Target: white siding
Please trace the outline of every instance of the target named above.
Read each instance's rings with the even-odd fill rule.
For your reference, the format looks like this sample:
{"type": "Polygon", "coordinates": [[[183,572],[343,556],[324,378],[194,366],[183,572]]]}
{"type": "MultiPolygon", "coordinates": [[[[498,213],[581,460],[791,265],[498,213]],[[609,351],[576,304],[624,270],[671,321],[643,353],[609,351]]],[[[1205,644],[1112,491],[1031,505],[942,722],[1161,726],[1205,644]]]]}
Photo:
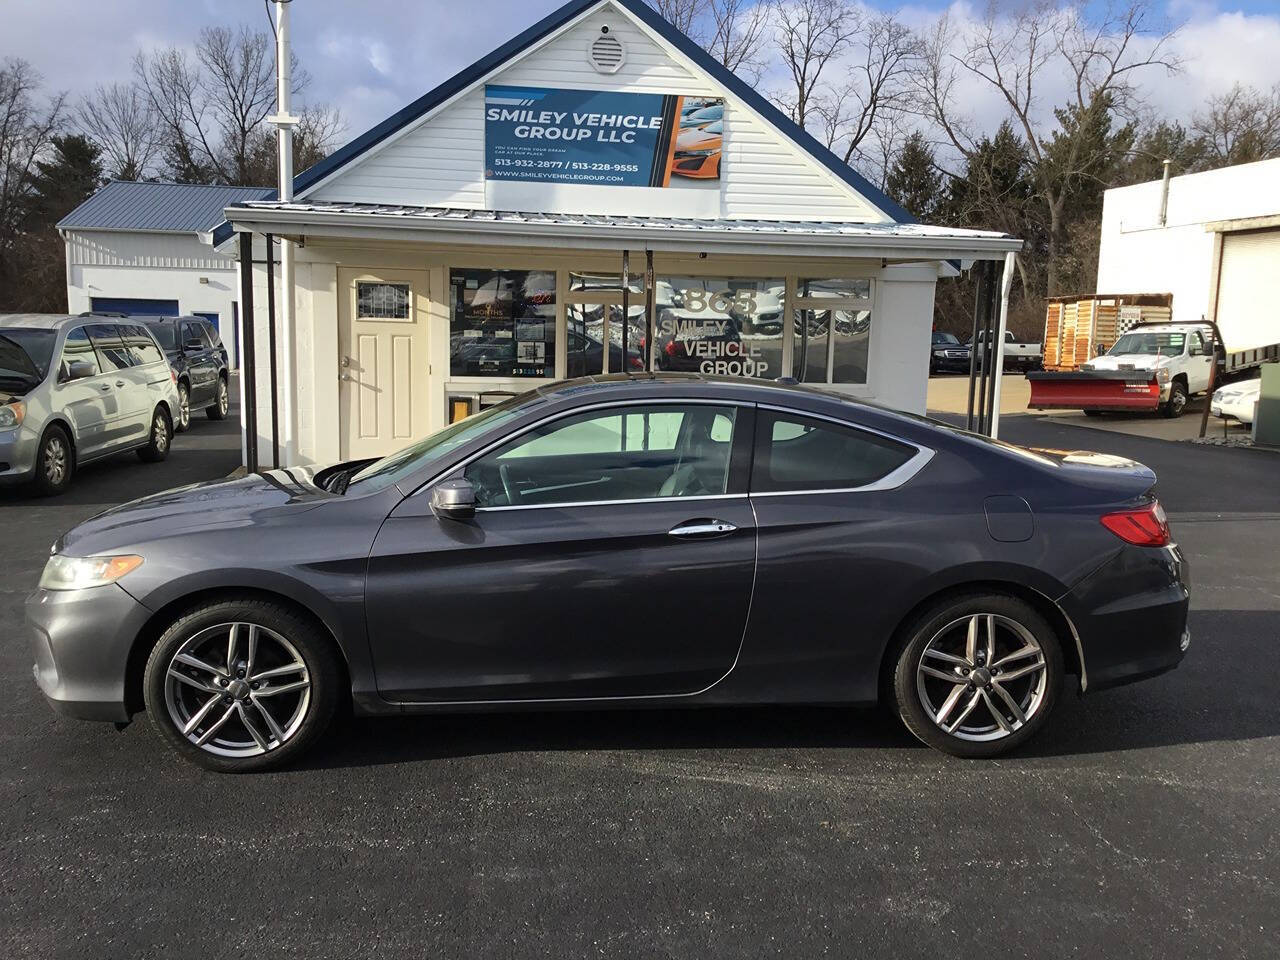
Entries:
{"type": "Polygon", "coordinates": [[[235,260],[214,252],[211,246],[201,243],[196,236],[99,231],[95,232],[67,232],[67,254],[70,265],[101,266],[119,266],[188,269],[221,270],[235,269],[235,260]]]}
{"type": "MultiPolygon", "coordinates": [[[[606,5],[491,77],[488,82],[532,86],[726,97],[726,111],[723,160],[718,194],[684,214],[749,219],[813,219],[862,222],[888,219],[774,128],[768,126],[676,53],[665,50],[647,31],[618,8],[606,5]],[[587,60],[587,46],[605,24],[624,45],[627,59],[616,74],[598,74],[587,60]]],[[[380,202],[479,209],[485,208],[483,87],[471,91],[360,160],[307,195],[316,200],[380,202]]],[[[546,211],[649,215],[681,213],[678,190],[658,191],[639,188],[562,186],[552,190],[540,185],[546,211]]]]}

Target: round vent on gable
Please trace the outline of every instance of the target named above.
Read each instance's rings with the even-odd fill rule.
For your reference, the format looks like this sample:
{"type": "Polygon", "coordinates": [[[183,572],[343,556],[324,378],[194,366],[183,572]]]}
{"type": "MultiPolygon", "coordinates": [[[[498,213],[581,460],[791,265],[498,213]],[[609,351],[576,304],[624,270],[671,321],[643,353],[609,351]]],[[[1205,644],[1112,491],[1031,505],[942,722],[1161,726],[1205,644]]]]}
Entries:
{"type": "Polygon", "coordinates": [[[625,49],[621,41],[615,36],[610,33],[608,26],[602,26],[600,34],[591,41],[588,46],[588,58],[595,70],[603,74],[613,74],[619,70],[625,59],[625,49]]]}

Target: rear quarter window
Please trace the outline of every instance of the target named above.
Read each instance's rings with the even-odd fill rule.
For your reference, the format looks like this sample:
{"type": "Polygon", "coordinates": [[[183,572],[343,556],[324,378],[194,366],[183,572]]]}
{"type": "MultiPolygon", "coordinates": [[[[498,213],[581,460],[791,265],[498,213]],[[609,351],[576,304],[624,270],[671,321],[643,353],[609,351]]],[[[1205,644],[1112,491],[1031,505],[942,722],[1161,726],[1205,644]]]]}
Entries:
{"type": "Polygon", "coordinates": [[[913,458],[918,450],[908,444],[858,429],[799,415],[761,410],[758,420],[751,488],[753,493],[833,490],[863,487],[882,479],[913,458]]]}

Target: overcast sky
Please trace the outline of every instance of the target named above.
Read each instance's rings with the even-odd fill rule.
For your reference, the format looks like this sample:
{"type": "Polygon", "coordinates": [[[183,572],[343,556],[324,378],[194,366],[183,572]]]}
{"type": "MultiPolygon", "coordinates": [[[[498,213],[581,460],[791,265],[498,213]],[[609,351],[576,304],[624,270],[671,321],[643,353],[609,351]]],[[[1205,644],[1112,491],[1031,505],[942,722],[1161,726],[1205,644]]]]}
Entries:
{"type": "MultiPolygon", "coordinates": [[[[466,4],[436,0],[294,0],[292,11],[296,51],[314,80],[305,98],[337,104],[347,121],[349,139],[479,58],[559,5],[553,0],[467,0],[466,4]]],[[[129,78],[131,56],[138,48],[190,43],[201,27],[214,24],[267,26],[263,0],[1,0],[4,29],[0,36],[0,57],[23,56],[42,72],[50,88],[77,94],[97,83],[129,78]]],[[[1235,80],[1267,89],[1280,80],[1280,0],[1172,0],[1167,7],[1169,20],[1183,24],[1176,48],[1186,65],[1175,78],[1153,70],[1146,75],[1147,99],[1156,110],[1184,120],[1212,93],[1229,89],[1235,80]]],[[[876,3],[900,9],[905,19],[916,23],[947,5],[923,0],[913,4],[876,3]]],[[[984,97],[974,100],[978,120],[989,123],[999,104],[984,97]]],[[[956,3],[952,15],[963,19],[983,5],[956,3]]]]}

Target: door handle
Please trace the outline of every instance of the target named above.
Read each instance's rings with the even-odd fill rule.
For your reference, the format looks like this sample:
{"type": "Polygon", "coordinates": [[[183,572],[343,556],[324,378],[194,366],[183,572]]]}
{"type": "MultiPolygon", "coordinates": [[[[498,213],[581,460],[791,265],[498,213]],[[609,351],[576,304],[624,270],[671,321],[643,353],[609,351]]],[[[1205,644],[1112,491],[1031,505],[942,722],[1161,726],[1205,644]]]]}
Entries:
{"type": "Polygon", "coordinates": [[[100,389],[104,392],[108,392],[112,389],[110,384],[106,383],[102,383],[104,384],[100,384],[100,389]]]}
{"type": "Polygon", "coordinates": [[[696,519],[687,521],[672,528],[669,532],[670,536],[685,538],[709,537],[724,536],[739,529],[734,524],[718,519],[696,519]]]}
{"type": "Polygon", "coordinates": [[[117,380],[114,384],[118,387],[124,387],[126,383],[122,380],[117,380]]]}

